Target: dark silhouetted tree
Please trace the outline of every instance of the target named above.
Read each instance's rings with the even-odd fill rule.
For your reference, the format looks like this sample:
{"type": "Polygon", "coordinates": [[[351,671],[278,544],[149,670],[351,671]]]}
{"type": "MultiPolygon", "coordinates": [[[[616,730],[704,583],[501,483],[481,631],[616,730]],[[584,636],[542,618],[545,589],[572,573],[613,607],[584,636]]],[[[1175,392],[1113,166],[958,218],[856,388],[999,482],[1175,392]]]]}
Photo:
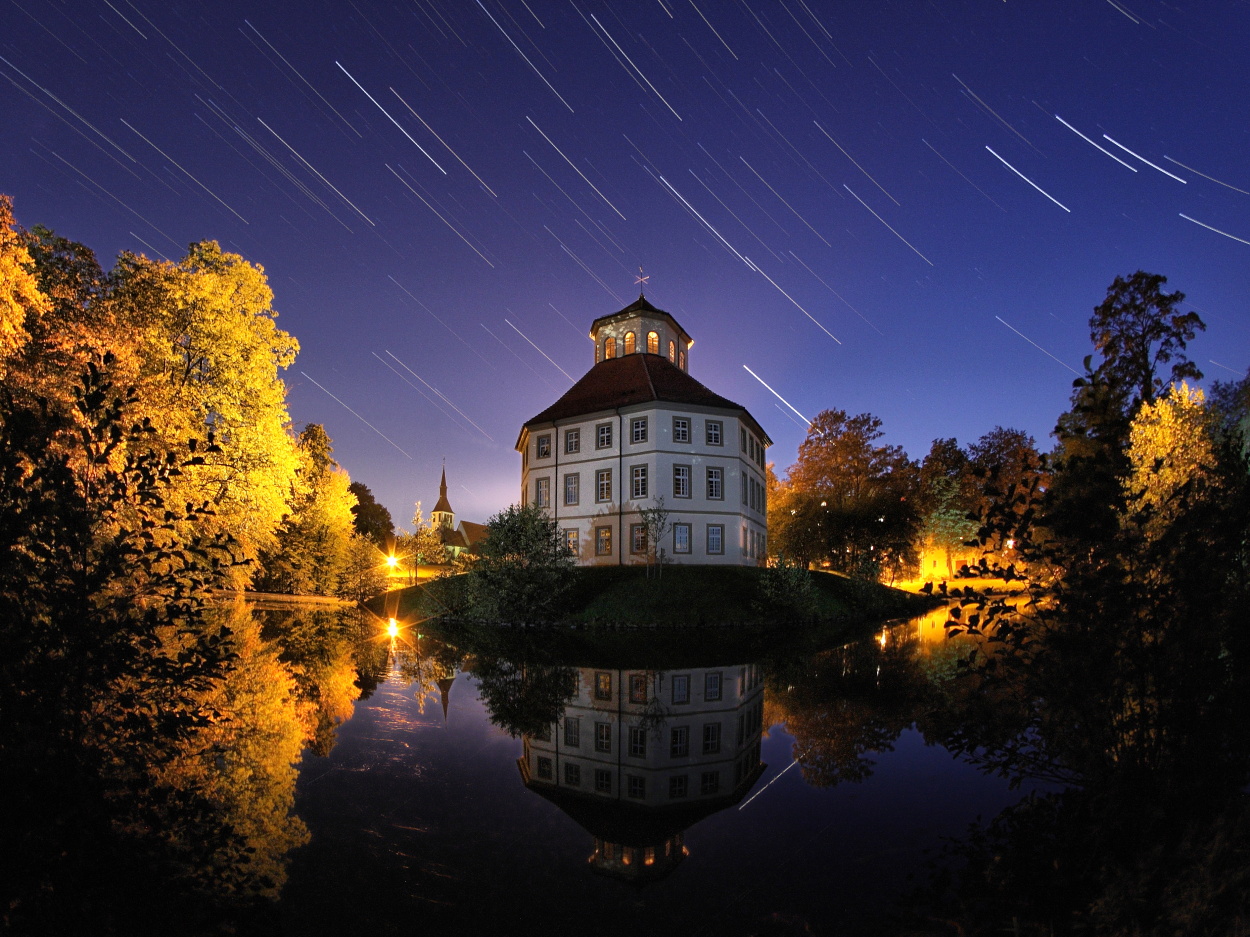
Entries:
{"type": "Polygon", "coordinates": [[[389,550],[394,543],[395,531],[393,519],[388,509],[377,502],[371,490],[363,483],[354,480],[349,486],[349,491],[356,496],[357,504],[352,508],[355,530],[360,534],[370,539],[383,551],[389,550]]]}

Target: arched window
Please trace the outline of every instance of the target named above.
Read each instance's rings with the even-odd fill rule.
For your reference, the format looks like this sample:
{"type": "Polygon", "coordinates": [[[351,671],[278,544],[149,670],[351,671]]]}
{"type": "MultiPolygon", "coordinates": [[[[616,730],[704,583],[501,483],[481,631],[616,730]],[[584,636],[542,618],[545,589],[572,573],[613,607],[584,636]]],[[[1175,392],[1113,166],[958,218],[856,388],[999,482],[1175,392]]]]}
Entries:
{"type": "Polygon", "coordinates": [[[659,338],[658,333],[654,331],[650,331],[647,335],[647,353],[659,355],[659,338]]]}
{"type": "Polygon", "coordinates": [[[607,337],[604,342],[604,356],[605,360],[614,358],[616,354],[616,341],[614,337],[607,337]]]}
{"type": "Polygon", "coordinates": [[[668,360],[672,363],[676,364],[676,347],[674,342],[670,340],[668,343],[668,360]]]}
{"type": "Polygon", "coordinates": [[[636,337],[634,332],[630,331],[624,335],[624,355],[630,355],[636,353],[636,337]]]}
{"type": "Polygon", "coordinates": [[[686,371],[686,355],[684,351],[679,353],[679,360],[678,365],[681,370],[686,371]]]}

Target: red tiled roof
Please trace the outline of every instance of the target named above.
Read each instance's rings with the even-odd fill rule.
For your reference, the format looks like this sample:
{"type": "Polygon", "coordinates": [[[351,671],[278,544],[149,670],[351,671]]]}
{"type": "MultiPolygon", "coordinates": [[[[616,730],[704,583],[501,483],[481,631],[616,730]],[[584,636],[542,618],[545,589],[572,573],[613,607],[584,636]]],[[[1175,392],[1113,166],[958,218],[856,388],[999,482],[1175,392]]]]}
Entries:
{"type": "Polygon", "coordinates": [[[751,422],[764,440],[771,442],[760,426],[744,407],[715,393],[661,356],[650,354],[632,354],[603,361],[597,364],[552,405],[523,424],[523,428],[559,421],[625,406],[655,402],[661,402],[703,406],[740,411],[751,422]]]}

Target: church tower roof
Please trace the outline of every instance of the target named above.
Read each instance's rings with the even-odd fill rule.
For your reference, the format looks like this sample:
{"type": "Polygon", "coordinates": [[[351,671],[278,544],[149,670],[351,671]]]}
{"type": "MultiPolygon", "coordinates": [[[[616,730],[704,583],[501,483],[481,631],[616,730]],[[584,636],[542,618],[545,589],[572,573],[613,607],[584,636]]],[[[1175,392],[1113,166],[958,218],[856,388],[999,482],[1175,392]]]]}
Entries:
{"type": "Polygon", "coordinates": [[[444,466],[442,473],[440,484],[440,495],[438,500],[431,513],[431,515],[441,513],[455,515],[447,497],[447,486],[444,466]]]}
{"type": "Polygon", "coordinates": [[[600,330],[605,326],[627,319],[641,317],[660,318],[670,323],[676,334],[688,345],[694,344],[688,334],[671,314],[656,307],[647,300],[641,293],[637,300],[617,312],[596,318],[591,324],[590,338],[598,343],[600,330]]]}

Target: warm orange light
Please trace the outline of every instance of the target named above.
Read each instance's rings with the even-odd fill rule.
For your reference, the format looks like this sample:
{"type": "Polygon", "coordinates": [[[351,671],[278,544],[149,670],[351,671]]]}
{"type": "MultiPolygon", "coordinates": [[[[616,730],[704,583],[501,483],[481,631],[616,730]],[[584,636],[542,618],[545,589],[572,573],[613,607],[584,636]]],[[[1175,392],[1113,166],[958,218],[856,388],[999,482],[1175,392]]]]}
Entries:
{"type": "Polygon", "coordinates": [[[399,626],[397,620],[393,618],[388,619],[387,631],[388,635],[393,638],[397,636],[399,631],[399,626]]]}
{"type": "Polygon", "coordinates": [[[391,555],[386,558],[386,562],[389,567],[393,569],[397,567],[398,563],[398,558],[393,555],[391,555]]]}

